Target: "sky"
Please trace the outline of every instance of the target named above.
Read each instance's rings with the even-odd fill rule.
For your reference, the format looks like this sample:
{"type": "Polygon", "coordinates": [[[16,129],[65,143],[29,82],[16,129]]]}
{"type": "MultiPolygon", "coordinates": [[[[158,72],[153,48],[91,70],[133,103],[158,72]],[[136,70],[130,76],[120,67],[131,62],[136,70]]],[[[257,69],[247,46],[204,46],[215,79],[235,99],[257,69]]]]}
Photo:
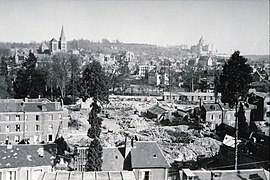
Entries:
{"type": "Polygon", "coordinates": [[[239,1],[227,0],[210,0],[200,1],[196,0],[152,1],[114,1],[110,0],[104,1],[71,0],[49,0],[45,1],[37,0],[0,0],[0,41],[5,42],[34,42],[48,41],[53,38],[59,39],[62,24],[64,27],[65,34],[67,40],[80,39],[86,39],[96,41],[106,38],[110,40],[114,40],[118,39],[122,42],[147,43],[165,46],[170,45],[178,45],[185,44],[189,46],[196,44],[202,35],[206,42],[213,45],[214,49],[221,53],[231,53],[235,50],[240,50],[241,54],[269,54],[269,0],[243,0],[239,1]]]}

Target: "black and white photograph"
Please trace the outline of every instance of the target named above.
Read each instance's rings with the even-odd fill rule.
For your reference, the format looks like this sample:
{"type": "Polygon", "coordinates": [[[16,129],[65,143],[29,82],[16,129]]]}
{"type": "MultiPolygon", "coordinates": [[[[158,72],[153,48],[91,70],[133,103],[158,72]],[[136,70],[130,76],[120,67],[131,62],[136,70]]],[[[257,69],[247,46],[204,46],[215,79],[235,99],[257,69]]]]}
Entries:
{"type": "Polygon", "coordinates": [[[270,11],[269,0],[103,0],[0,0],[0,180],[270,180],[270,32],[269,23],[270,11]]]}

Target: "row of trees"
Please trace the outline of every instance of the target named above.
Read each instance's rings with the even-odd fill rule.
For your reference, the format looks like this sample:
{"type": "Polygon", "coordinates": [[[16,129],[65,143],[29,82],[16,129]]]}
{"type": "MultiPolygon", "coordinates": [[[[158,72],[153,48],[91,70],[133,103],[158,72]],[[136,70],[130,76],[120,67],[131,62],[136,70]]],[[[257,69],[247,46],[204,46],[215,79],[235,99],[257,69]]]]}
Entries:
{"type": "Polygon", "coordinates": [[[99,62],[93,61],[84,66],[81,65],[81,61],[78,56],[61,53],[55,55],[51,57],[41,58],[37,64],[37,59],[34,54],[30,52],[28,58],[20,65],[16,65],[14,57],[2,56],[0,64],[0,84],[1,98],[5,98],[9,97],[20,98],[28,97],[30,98],[45,97],[52,100],[60,98],[72,97],[72,101],[76,97],[82,97],[85,99],[91,96],[102,101],[108,98],[109,88],[112,84],[109,78],[108,80],[109,75],[104,72],[99,62]],[[103,84],[99,84],[98,82],[104,82],[103,84]],[[9,63],[14,61],[14,64],[9,63]]]}

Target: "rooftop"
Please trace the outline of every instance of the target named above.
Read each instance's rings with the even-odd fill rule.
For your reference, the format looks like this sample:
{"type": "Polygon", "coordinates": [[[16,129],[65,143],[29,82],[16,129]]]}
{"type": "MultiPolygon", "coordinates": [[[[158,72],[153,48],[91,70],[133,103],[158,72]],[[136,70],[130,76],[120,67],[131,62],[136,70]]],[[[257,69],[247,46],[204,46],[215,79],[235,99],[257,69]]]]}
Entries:
{"type": "MultiPolygon", "coordinates": [[[[214,93],[200,92],[172,92],[171,94],[173,97],[173,95],[188,96],[214,96],[214,93]]],[[[165,97],[166,96],[170,95],[170,92],[164,92],[165,97]]],[[[220,94],[219,95],[220,97],[220,94]]]]}
{"type": "Polygon", "coordinates": [[[0,145],[0,169],[3,168],[10,168],[25,167],[46,166],[51,166],[53,165],[53,161],[56,155],[56,144],[38,145],[28,145],[23,144],[19,145],[0,145]]]}
{"type": "Polygon", "coordinates": [[[131,164],[132,168],[169,168],[170,166],[164,156],[161,150],[155,141],[137,141],[135,147],[131,149],[131,164]]]}
{"type": "Polygon", "coordinates": [[[191,175],[191,177],[198,177],[198,180],[220,179],[225,180],[244,180],[242,179],[249,180],[266,180],[268,179],[266,174],[267,172],[263,169],[249,169],[245,170],[216,170],[208,171],[202,170],[188,171],[188,175],[191,175]]]}
{"type": "Polygon", "coordinates": [[[135,177],[135,176],[133,171],[108,171],[88,172],[74,172],[63,171],[59,172],[49,172],[43,173],[39,176],[38,180],[136,180],[135,177]]]}
{"type": "Polygon", "coordinates": [[[205,107],[203,108],[207,111],[222,111],[221,106],[218,104],[210,103],[212,104],[208,103],[210,104],[203,104],[202,107],[205,107]]]}
{"type": "Polygon", "coordinates": [[[62,110],[62,109],[59,102],[51,102],[47,99],[28,99],[24,101],[23,99],[0,99],[0,112],[37,112],[44,111],[45,108],[45,111],[58,111],[62,110]]]}

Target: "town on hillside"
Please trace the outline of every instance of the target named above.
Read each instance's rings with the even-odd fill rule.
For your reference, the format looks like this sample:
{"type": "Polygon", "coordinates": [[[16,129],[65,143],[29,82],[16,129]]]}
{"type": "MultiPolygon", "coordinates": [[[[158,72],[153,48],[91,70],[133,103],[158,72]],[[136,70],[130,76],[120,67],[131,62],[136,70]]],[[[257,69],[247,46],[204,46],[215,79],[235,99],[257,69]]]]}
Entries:
{"type": "Polygon", "coordinates": [[[56,31],[60,35],[41,42],[22,43],[10,42],[0,42],[0,180],[215,180],[220,179],[245,180],[269,180],[270,160],[270,66],[269,55],[244,55],[238,50],[229,53],[218,52],[214,43],[201,36],[190,46],[184,44],[163,46],[143,43],[129,43],[104,38],[99,41],[70,38],[66,30],[70,27],[60,24],[56,31]]]}

